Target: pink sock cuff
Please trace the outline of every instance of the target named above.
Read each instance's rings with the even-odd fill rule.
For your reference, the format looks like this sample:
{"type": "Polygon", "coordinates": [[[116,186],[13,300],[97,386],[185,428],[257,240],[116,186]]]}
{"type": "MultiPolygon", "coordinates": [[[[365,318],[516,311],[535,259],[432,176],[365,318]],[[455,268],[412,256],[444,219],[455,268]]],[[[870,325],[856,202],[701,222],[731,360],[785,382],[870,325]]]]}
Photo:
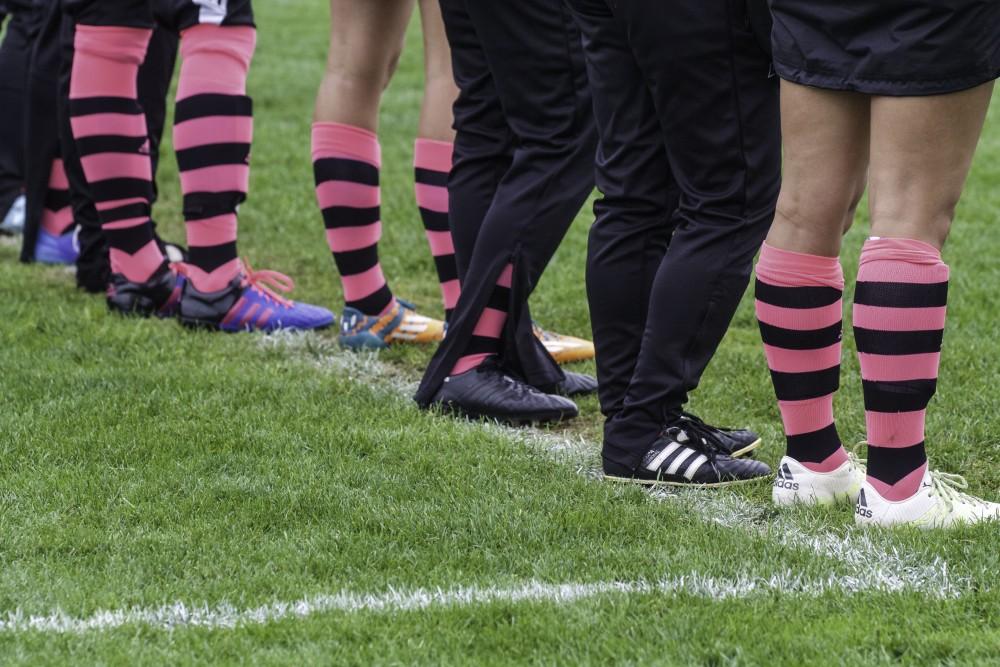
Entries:
{"type": "Polygon", "coordinates": [[[414,151],[414,167],[442,172],[450,172],[452,166],[453,146],[451,142],[419,138],[415,140],[414,151]]]}
{"type": "Polygon", "coordinates": [[[152,30],[143,28],[135,28],[111,26],[94,26],[81,24],[76,26],[74,41],[74,48],[76,52],[87,53],[126,64],[138,65],[143,62],[152,30]]]}
{"type": "Polygon", "coordinates": [[[949,279],[949,267],[942,260],[940,251],[932,245],[918,240],[895,238],[877,238],[867,240],[864,245],[859,262],[859,279],[869,281],[888,282],[935,283],[944,282],[949,279]]]}
{"type": "Polygon", "coordinates": [[[363,128],[334,122],[313,122],[311,136],[313,161],[327,157],[342,156],[364,161],[379,167],[381,163],[381,153],[377,135],[373,132],[363,128]]]}
{"type": "Polygon", "coordinates": [[[178,82],[177,99],[181,100],[194,95],[217,93],[236,95],[245,95],[247,78],[256,43],[256,29],[251,26],[222,26],[202,24],[184,30],[181,34],[180,50],[182,58],[181,75],[178,82]]]}
{"type": "Polygon", "coordinates": [[[844,276],[838,257],[827,257],[779,249],[764,243],[756,267],[756,274],[762,281],[781,287],[825,286],[843,290],[844,286],[844,276]]]}

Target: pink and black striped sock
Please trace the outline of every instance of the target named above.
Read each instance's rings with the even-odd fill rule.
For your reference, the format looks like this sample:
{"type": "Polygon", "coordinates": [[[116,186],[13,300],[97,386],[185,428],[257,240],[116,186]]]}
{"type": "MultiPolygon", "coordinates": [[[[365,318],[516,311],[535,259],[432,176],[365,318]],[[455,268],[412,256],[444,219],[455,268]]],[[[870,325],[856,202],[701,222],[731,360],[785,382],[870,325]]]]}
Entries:
{"type": "Polygon", "coordinates": [[[501,340],[508,313],[513,270],[513,264],[507,264],[500,275],[486,308],[482,312],[464,352],[451,371],[450,375],[457,375],[475,369],[490,357],[499,354],[501,350],[501,340]]]}
{"type": "Polygon", "coordinates": [[[109,246],[112,271],[133,282],[144,282],[165,266],[165,260],[155,240],[150,219],[150,203],[152,195],[151,168],[146,120],[137,98],[137,72],[144,58],[151,33],[148,29],[78,25],[75,33],[69,104],[72,132],[109,246]]]}
{"type": "Polygon", "coordinates": [[[442,294],[446,320],[450,318],[458,299],[460,292],[455,253],[448,217],[448,197],[447,182],[452,163],[453,143],[426,139],[417,139],[414,148],[415,196],[436,268],[442,294]]]}
{"type": "Polygon", "coordinates": [[[834,424],[833,397],[839,386],[842,326],[843,273],[838,259],[787,251],[764,244],[756,268],[755,307],[765,351],[786,434],[787,454],[815,472],[828,472],[842,465],[848,458],[834,424]]]}
{"type": "Polygon", "coordinates": [[[312,127],[312,153],[317,199],[323,216],[328,244],[341,277],[346,306],[372,316],[384,314],[394,306],[395,299],[386,282],[379,260],[378,245],[381,235],[379,174],[380,166],[380,147],[375,134],[362,128],[331,122],[315,122],[312,127]]]}
{"type": "Polygon", "coordinates": [[[181,35],[182,64],[178,84],[174,126],[174,140],[180,175],[189,250],[188,277],[198,291],[213,292],[224,289],[242,270],[237,255],[237,206],[246,199],[249,181],[249,161],[253,130],[252,101],[246,94],[246,80],[256,41],[256,29],[248,26],[222,26],[203,24],[184,30],[181,35]]]}
{"type": "Polygon", "coordinates": [[[862,374],[868,438],[868,480],[879,493],[889,500],[902,500],[917,493],[927,464],[924,442],[925,409],[935,392],[946,313],[949,270],[937,249],[921,241],[893,238],[874,238],[866,241],[860,260],[853,314],[854,330],[862,374]]]}
{"type": "Polygon", "coordinates": [[[49,182],[40,223],[41,228],[53,236],[59,236],[72,231],[74,220],[70,197],[69,186],[62,159],[58,157],[52,160],[49,182]]]}

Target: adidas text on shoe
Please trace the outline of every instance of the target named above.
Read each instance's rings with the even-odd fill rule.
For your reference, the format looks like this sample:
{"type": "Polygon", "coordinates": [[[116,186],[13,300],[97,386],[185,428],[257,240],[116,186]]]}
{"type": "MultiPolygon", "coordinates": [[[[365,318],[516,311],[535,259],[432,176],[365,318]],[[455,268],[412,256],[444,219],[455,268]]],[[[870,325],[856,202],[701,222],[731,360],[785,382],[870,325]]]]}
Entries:
{"type": "Polygon", "coordinates": [[[828,472],[814,472],[795,459],[785,456],[781,459],[772,488],[772,499],[775,505],[784,506],[795,504],[831,504],[841,502],[853,502],[857,500],[860,489],[865,479],[865,468],[861,461],[849,454],[848,460],[835,469],[828,472]]]}
{"type": "Polygon", "coordinates": [[[765,478],[772,473],[766,464],[752,459],[734,458],[703,440],[691,438],[685,429],[672,427],[665,430],[649,449],[636,469],[630,469],[605,457],[603,461],[605,480],[634,483],[651,486],[677,486],[718,487],[744,483],[765,478]]]}
{"type": "Polygon", "coordinates": [[[898,501],[887,500],[876,489],[868,479],[863,483],[856,505],[855,520],[860,525],[895,526],[909,525],[921,528],[946,528],[962,524],[970,524],[1000,520],[1000,504],[977,498],[964,492],[968,485],[964,478],[957,475],[928,470],[925,473],[918,491],[911,497],[898,501]]]}

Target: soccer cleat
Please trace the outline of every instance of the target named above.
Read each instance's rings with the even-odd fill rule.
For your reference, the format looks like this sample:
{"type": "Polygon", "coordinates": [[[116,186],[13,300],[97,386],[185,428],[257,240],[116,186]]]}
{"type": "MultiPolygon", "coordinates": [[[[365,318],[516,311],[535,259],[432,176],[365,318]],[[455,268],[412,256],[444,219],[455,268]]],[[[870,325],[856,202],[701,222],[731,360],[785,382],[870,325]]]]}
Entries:
{"type": "Polygon", "coordinates": [[[863,483],[856,503],[855,520],[860,525],[897,526],[914,526],[920,528],[945,528],[963,524],[972,524],[1000,519],[1000,504],[979,499],[963,492],[968,486],[965,479],[959,475],[944,473],[927,469],[924,474],[920,487],[914,495],[902,501],[891,501],[884,498],[868,480],[863,483]]]}
{"type": "Polygon", "coordinates": [[[54,235],[43,229],[39,229],[34,254],[35,261],[46,264],[74,264],[79,256],[79,244],[78,239],[79,227],[74,225],[72,229],[61,235],[54,235]]]}
{"type": "Polygon", "coordinates": [[[274,271],[254,271],[244,259],[241,273],[233,279],[226,288],[215,292],[201,292],[188,280],[180,297],[179,314],[180,321],[187,326],[209,328],[230,332],[292,330],[309,330],[326,328],[334,323],[334,315],[327,309],[290,300],[277,294],[274,289],[289,293],[294,287],[294,283],[288,276],[274,271]]]}
{"type": "Polygon", "coordinates": [[[113,274],[107,288],[106,299],[110,310],[126,315],[136,315],[144,317],[155,315],[162,318],[171,317],[176,314],[181,294],[186,282],[185,276],[165,263],[163,267],[147,281],[140,283],[127,280],[122,274],[113,274]]]}
{"type": "Polygon", "coordinates": [[[575,337],[548,332],[536,324],[532,324],[535,335],[558,364],[563,364],[593,359],[595,355],[595,348],[592,342],[575,337]]]}
{"type": "Polygon", "coordinates": [[[784,456],[779,464],[772,490],[772,500],[775,505],[786,506],[795,504],[822,505],[840,503],[856,502],[865,478],[865,462],[848,453],[848,460],[830,472],[815,472],[810,470],[794,458],[784,456]]]}
{"type": "Polygon", "coordinates": [[[26,215],[26,200],[25,195],[21,194],[16,198],[9,209],[5,212],[2,221],[0,221],[0,233],[13,235],[23,233],[24,226],[26,215]]]}
{"type": "Polygon", "coordinates": [[[441,341],[444,336],[444,323],[417,313],[413,304],[397,298],[392,308],[385,315],[375,316],[366,315],[355,309],[346,306],[342,314],[339,341],[342,346],[353,349],[383,349],[394,343],[407,343],[426,344],[441,341]]]}
{"type": "Polygon", "coordinates": [[[598,388],[597,380],[592,376],[584,374],[565,371],[564,373],[565,379],[556,386],[556,393],[559,395],[569,397],[593,394],[597,392],[598,388]]]}
{"type": "Polygon", "coordinates": [[[463,373],[446,378],[431,404],[476,419],[483,418],[494,419],[505,423],[524,424],[560,421],[574,417],[579,413],[576,404],[564,397],[546,394],[504,373],[494,361],[489,359],[477,367],[463,373]]]}
{"type": "Polygon", "coordinates": [[[718,487],[748,482],[769,476],[771,472],[767,465],[753,459],[738,459],[730,456],[713,445],[710,441],[695,434],[689,434],[688,429],[672,426],[664,430],[644,456],[639,466],[633,470],[604,457],[603,464],[605,480],[634,483],[652,486],[685,486],[718,487]]]}
{"type": "Polygon", "coordinates": [[[687,412],[682,412],[679,418],[665,426],[675,425],[683,428],[687,428],[712,441],[716,447],[730,456],[736,458],[751,455],[753,451],[759,447],[762,441],[758,434],[747,429],[735,429],[713,426],[708,424],[694,414],[687,412]]]}

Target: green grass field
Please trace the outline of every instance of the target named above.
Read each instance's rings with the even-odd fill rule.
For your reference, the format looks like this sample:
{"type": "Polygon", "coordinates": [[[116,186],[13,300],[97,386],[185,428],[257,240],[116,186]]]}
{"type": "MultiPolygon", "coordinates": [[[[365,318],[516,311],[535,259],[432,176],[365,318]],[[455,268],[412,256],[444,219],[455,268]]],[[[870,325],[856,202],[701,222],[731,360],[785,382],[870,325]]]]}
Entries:
{"type": "MultiPolygon", "coordinates": [[[[996,664],[1000,659],[1000,527],[934,533],[859,531],[849,509],[774,511],[767,483],[717,492],[651,493],[597,481],[600,423],[596,400],[582,401],[582,418],[558,429],[519,431],[419,412],[409,398],[430,349],[393,349],[378,357],[341,353],[332,333],[270,337],[190,332],[171,322],[126,320],[108,314],[102,299],[78,292],[67,269],[20,265],[10,242],[0,254],[0,664],[510,664],[996,664]]],[[[298,283],[294,297],[339,309],[340,291],[313,198],[308,142],[313,97],[325,55],[326,3],[287,0],[258,3],[259,46],[251,80],[257,116],[250,201],[242,208],[240,249],[257,267],[287,271],[298,283]]],[[[1000,232],[1000,105],[995,105],[945,258],[952,266],[953,286],[940,389],[928,421],[929,448],[935,466],[967,475],[974,492],[1000,498],[999,392],[1000,232]]],[[[384,266],[395,291],[439,315],[438,289],[412,195],[412,146],[421,94],[420,35],[414,29],[382,110],[384,266]]],[[[783,451],[780,423],[748,298],[691,406],[710,421],[753,426],[766,438],[760,456],[773,464],[783,451]]],[[[548,328],[583,336],[590,331],[582,277],[589,212],[582,212],[532,300],[536,315],[548,328]]],[[[856,358],[848,335],[838,417],[844,438],[864,438],[856,358]]],[[[167,237],[183,239],[176,174],[167,148],[156,215],[167,237]]],[[[867,223],[860,218],[845,250],[845,272],[852,276],[867,223]]]]}

